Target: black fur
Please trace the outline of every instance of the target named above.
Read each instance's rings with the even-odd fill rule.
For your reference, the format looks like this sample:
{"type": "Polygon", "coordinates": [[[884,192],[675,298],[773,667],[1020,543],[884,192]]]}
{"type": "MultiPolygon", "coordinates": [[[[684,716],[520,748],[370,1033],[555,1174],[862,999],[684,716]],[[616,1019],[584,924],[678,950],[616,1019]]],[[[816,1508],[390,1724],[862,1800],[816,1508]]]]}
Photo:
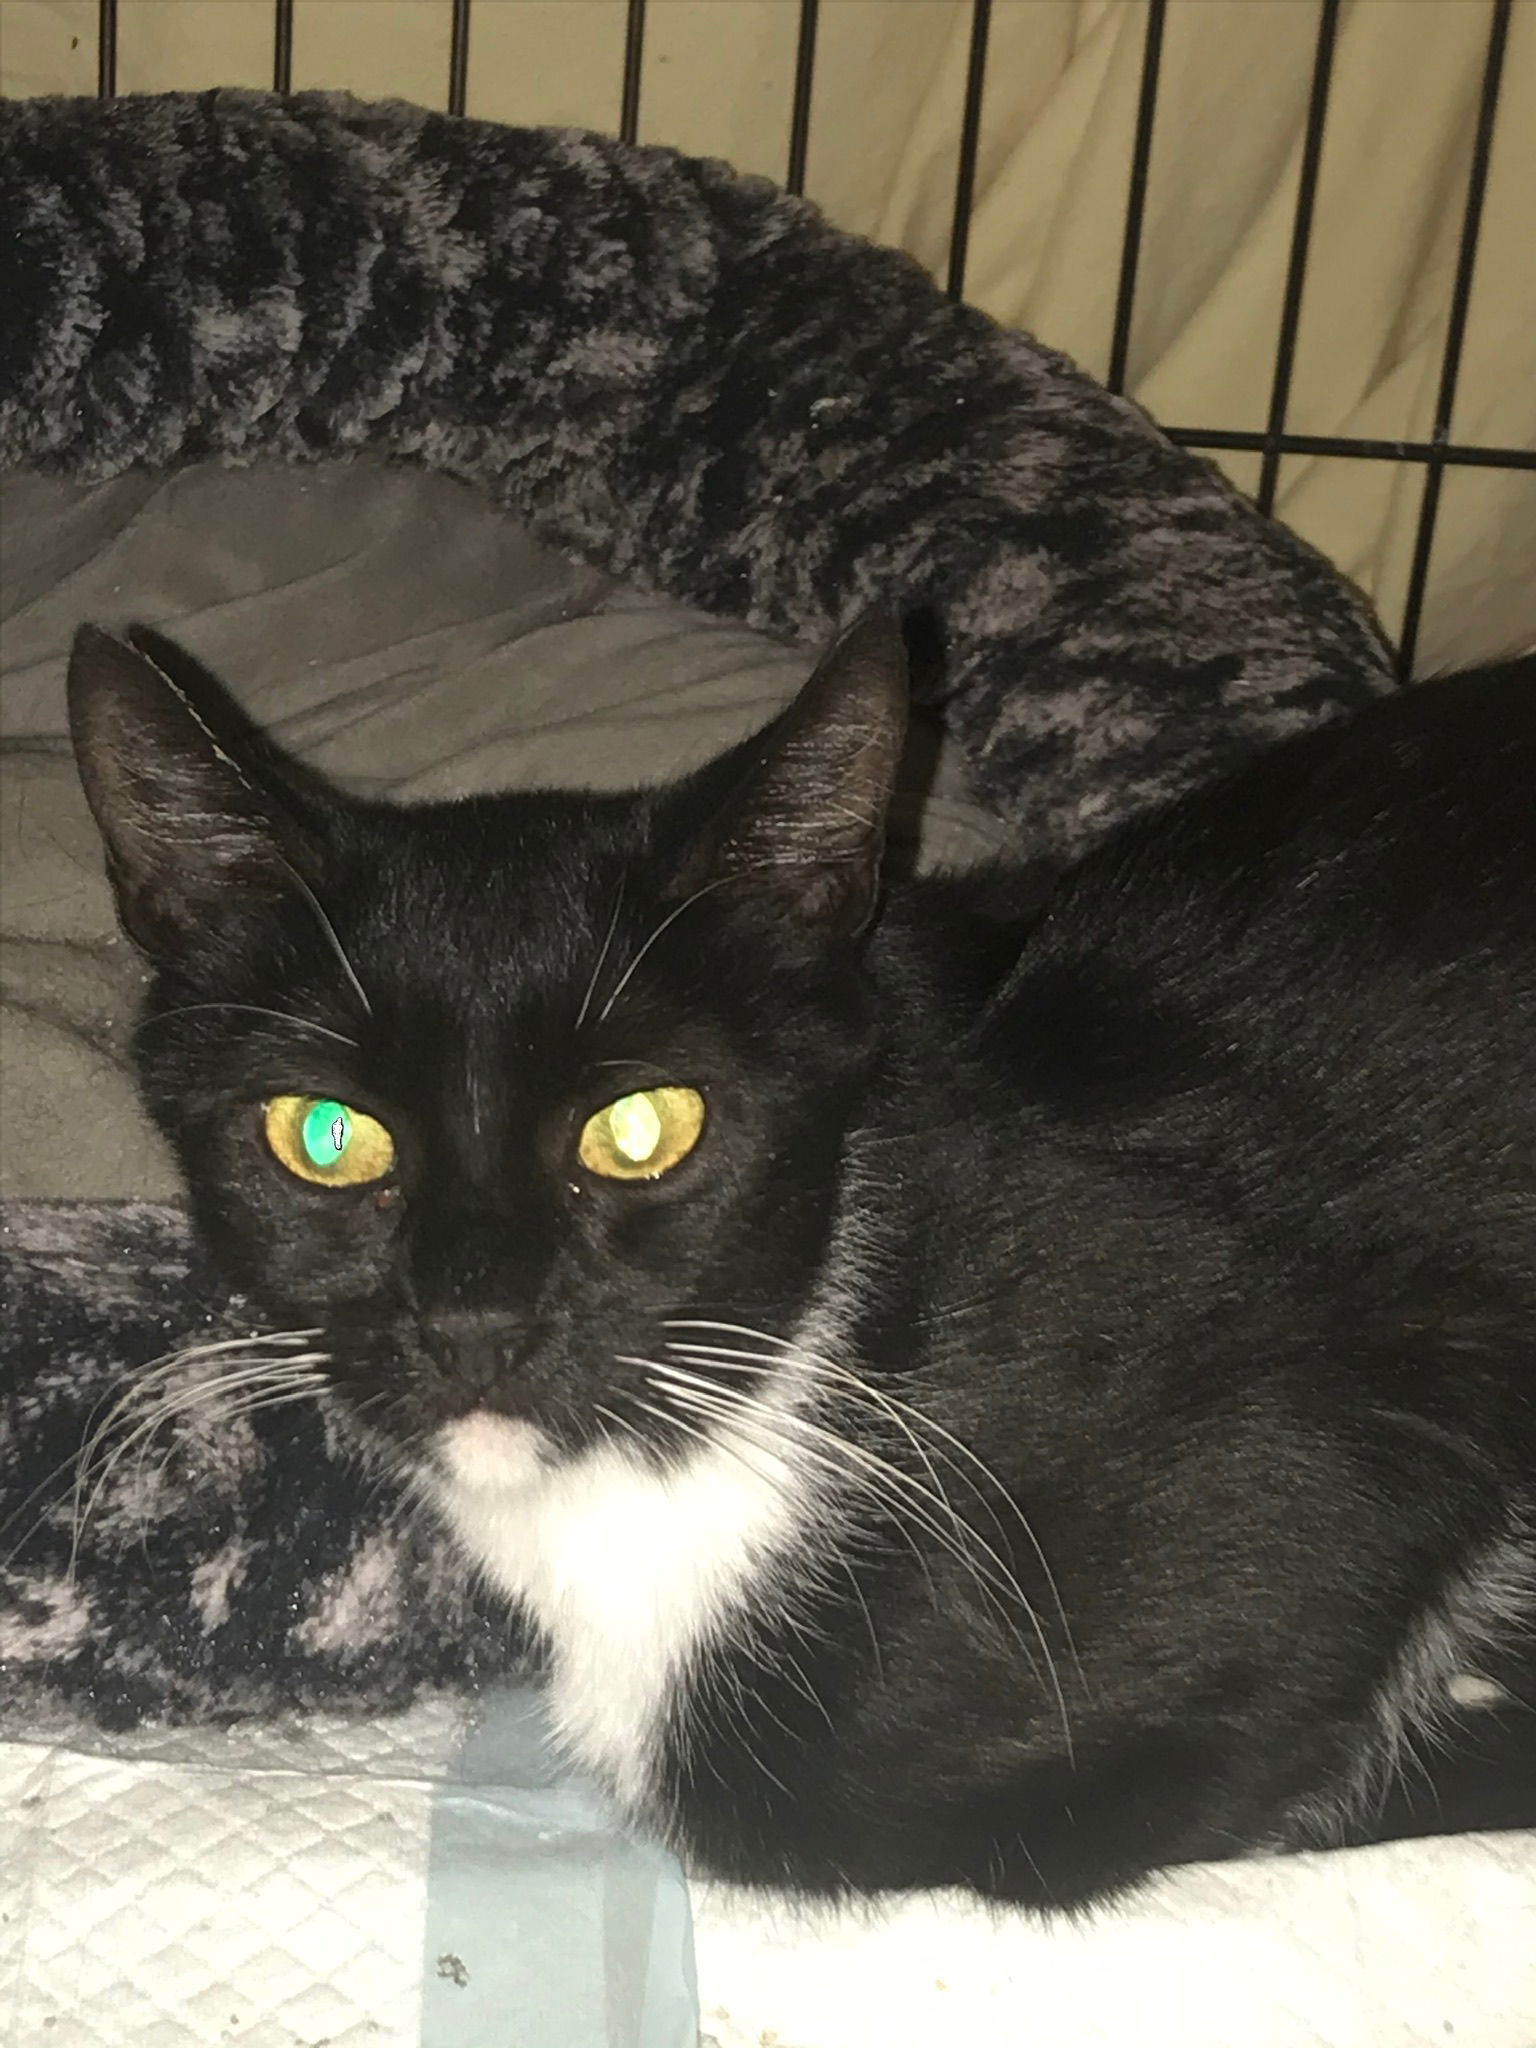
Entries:
{"type": "MultiPolygon", "coordinates": [[[[335,1382],[370,1435],[422,1468],[445,1421],[483,1407],[537,1422],[560,1459],[628,1430],[680,1471],[701,1411],[669,1407],[636,1361],[664,1355],[671,1318],[712,1318],[788,1338],[821,1313],[874,1397],[827,1396],[818,1420],[904,1477],[880,1498],[817,1450],[814,1513],[678,1690],[643,1811],[707,1869],[821,1891],[956,1882],[1036,1906],[1076,1906],[1166,1863],[1301,1839],[1354,1802],[1536,1569],[1536,663],[1418,688],[1294,742],[1115,835],[1040,898],[1016,876],[874,880],[901,719],[896,639],[878,620],[859,628],[770,732],[673,788],[612,797],[550,792],[399,809],[341,798],[203,705],[215,742],[148,658],[85,635],[71,676],[77,745],[128,920],[158,966],[138,1048],[147,1102],[181,1154],[201,1231],[233,1279],[291,1324],[323,1323],[335,1382]],[[391,1126],[399,1170],[377,1189],[313,1189],[285,1174],[261,1137],[261,1103],[277,1092],[336,1094],[391,1126]],[[670,1080],[698,1087],[710,1113],[698,1151],[654,1184],[602,1184],[572,1165],[580,1122],[613,1094],[670,1080]],[[197,847],[166,837],[191,808],[197,847]]],[[[772,1390],[766,1356],[690,1366],[725,1401],[772,1390]]]]}

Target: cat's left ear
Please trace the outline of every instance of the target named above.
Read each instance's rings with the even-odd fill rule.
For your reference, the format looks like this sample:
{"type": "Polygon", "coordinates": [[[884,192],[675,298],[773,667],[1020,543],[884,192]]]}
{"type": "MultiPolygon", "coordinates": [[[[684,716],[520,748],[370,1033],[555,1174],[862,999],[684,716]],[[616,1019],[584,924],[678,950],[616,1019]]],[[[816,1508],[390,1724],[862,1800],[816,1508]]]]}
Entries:
{"type": "Polygon", "coordinates": [[[86,625],[76,636],[68,671],[69,726],[84,789],[103,839],[120,918],[130,937],[152,958],[177,954],[218,908],[280,896],[298,884],[310,850],[293,811],[239,757],[239,741],[215,728],[219,705],[212,696],[202,709],[175,678],[141,646],[86,625]]]}
{"type": "Polygon", "coordinates": [[[865,613],[829,650],[792,703],[764,736],[763,749],[721,811],[694,843],[674,880],[673,893],[682,896],[707,888],[759,893],[779,900],[805,924],[830,938],[856,935],[874,914],[888,813],[905,740],[908,704],[906,651],[898,618],[887,610],[865,613]]]}

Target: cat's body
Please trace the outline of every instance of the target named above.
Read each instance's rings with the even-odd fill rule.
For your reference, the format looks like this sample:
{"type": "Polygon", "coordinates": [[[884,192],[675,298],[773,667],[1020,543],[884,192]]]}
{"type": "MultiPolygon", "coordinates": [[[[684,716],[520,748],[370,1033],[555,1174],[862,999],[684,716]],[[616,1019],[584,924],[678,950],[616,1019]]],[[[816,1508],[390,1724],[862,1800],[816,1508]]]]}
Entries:
{"type": "Polygon", "coordinates": [[[293,1325],[323,1325],[332,1382],[544,1638],[555,1716],[573,1753],[707,1869],[820,1891],[955,1882],[1039,1905],[1074,1905],[1163,1863],[1294,1838],[1355,1798],[1486,1632],[1536,1583],[1536,1002],[1536,684],[1527,668],[1406,694],[1119,833],[1040,901],[1007,876],[875,883],[901,723],[900,649],[877,623],[845,642],[770,734],[671,790],[631,797],[517,796],[402,812],[344,801],[233,731],[216,739],[142,655],[85,635],[72,676],[77,742],[129,928],[159,963],[139,1053],[147,1101],[180,1150],[203,1233],[235,1277],[293,1325]],[[392,1133],[392,1164],[360,1185],[317,1186],[283,1167],[261,1122],[272,1099],[355,1109],[392,1133]],[[678,1159],[650,1177],[589,1166],[588,1134],[614,1104],[704,1105],[678,1159]]]}

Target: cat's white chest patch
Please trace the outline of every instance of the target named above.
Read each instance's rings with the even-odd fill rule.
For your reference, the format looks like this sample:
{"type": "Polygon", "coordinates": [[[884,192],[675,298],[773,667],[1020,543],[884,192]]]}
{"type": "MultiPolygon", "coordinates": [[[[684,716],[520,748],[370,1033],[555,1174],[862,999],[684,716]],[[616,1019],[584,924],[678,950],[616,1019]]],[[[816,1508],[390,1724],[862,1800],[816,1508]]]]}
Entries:
{"type": "Polygon", "coordinates": [[[573,1756],[603,1777],[624,1804],[640,1809],[651,1791],[667,1720],[696,1662],[746,1610],[772,1602],[787,1557],[806,1527],[805,1481],[789,1460],[723,1430],[679,1465],[658,1469],[637,1450],[606,1445],[565,1463],[542,1462],[531,1439],[503,1433],[496,1418],[476,1416],[450,1426],[439,1445],[449,1476],[439,1480],[440,1498],[462,1545],[544,1630],[551,1648],[551,1701],[556,1728],[573,1756]]]}

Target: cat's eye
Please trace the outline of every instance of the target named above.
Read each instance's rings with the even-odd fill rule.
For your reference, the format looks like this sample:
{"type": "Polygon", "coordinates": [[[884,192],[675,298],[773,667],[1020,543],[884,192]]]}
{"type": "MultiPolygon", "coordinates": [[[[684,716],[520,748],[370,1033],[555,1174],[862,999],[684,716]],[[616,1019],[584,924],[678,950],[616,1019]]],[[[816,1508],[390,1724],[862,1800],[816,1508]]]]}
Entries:
{"type": "Polygon", "coordinates": [[[270,1099],[263,1110],[266,1141],[279,1162],[296,1177],[321,1186],[344,1187],[364,1185],[383,1179],[394,1166],[395,1146],[388,1130],[375,1119],[342,1102],[326,1097],[286,1095],[270,1099]]]}
{"type": "Polygon", "coordinates": [[[579,1158],[588,1171],[603,1178],[627,1181],[652,1180],[670,1171],[693,1151],[704,1129],[705,1107],[702,1096],[690,1087],[665,1086],[641,1091],[617,1098],[588,1118],[582,1129],[578,1146],[579,1158]]]}

